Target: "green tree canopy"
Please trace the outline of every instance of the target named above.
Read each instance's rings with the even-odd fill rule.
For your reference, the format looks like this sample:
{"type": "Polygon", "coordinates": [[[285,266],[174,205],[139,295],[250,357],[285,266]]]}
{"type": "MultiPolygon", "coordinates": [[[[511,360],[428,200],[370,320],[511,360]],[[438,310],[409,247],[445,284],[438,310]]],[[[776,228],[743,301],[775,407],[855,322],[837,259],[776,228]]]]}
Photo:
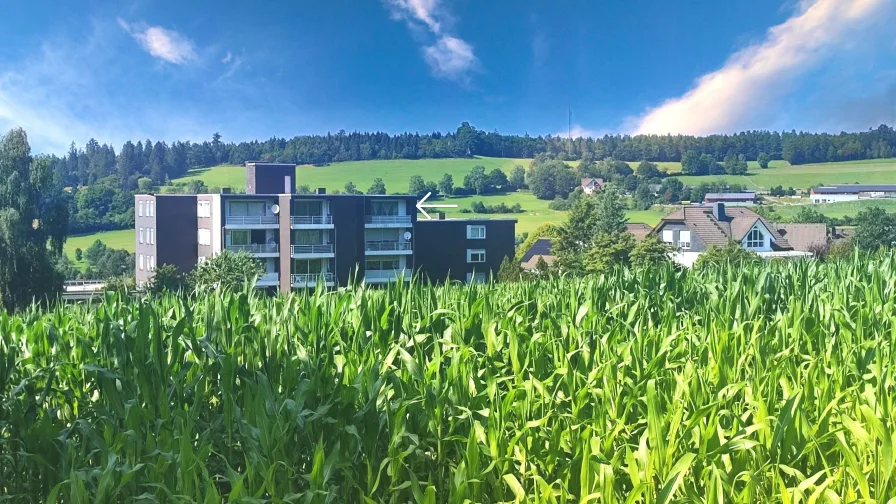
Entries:
{"type": "Polygon", "coordinates": [[[387,193],[385,184],[382,178],[378,177],[374,179],[374,180],[367,192],[367,194],[376,195],[384,195],[387,193]]]}
{"type": "Polygon", "coordinates": [[[43,156],[32,157],[25,130],[13,129],[0,139],[0,306],[10,311],[25,306],[36,299],[40,300],[54,296],[61,290],[62,278],[55,269],[51,255],[60,254],[68,232],[69,212],[64,202],[61,178],[55,177],[50,166],[51,159],[43,156]]]}

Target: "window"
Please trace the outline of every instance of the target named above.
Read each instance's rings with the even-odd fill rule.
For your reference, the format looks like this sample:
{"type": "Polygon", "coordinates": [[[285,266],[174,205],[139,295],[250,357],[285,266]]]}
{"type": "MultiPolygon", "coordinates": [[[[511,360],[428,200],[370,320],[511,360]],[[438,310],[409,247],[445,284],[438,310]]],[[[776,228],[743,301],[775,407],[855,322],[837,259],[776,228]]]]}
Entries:
{"type": "Polygon", "coordinates": [[[394,216],[399,215],[399,206],[397,201],[371,201],[371,215],[378,216],[394,216]]]}
{"type": "Polygon", "coordinates": [[[477,249],[467,249],[467,263],[485,263],[485,250],[477,249]]]}
{"type": "Polygon", "coordinates": [[[139,217],[143,217],[144,213],[144,203],[143,201],[139,201],[138,204],[138,215],[139,217]]]}
{"type": "Polygon", "coordinates": [[[138,257],[139,268],[140,270],[144,270],[144,255],[142,254],[141,253],[138,257]]]}
{"type": "Polygon", "coordinates": [[[673,243],[674,241],[674,231],[670,230],[663,230],[662,233],[662,241],[668,243],[673,243]]]}
{"type": "Polygon", "coordinates": [[[690,249],[691,245],[691,231],[680,231],[679,236],[679,248],[685,250],[690,249]]]}
{"type": "Polygon", "coordinates": [[[485,225],[467,225],[467,239],[486,239],[486,229],[485,225]]]}
{"type": "Polygon", "coordinates": [[[747,235],[745,241],[745,247],[755,249],[763,248],[765,246],[765,242],[763,233],[757,228],[753,228],[747,235]]]}
{"type": "Polygon", "coordinates": [[[156,269],[156,258],[155,256],[151,256],[152,267],[152,271],[155,271],[156,269]]]}
{"type": "Polygon", "coordinates": [[[467,273],[466,278],[467,283],[482,283],[486,282],[488,278],[485,272],[476,272],[474,273],[467,273]]]}
{"type": "Polygon", "coordinates": [[[198,243],[201,245],[211,245],[211,234],[209,229],[198,229],[198,243]]]}
{"type": "Polygon", "coordinates": [[[369,271],[375,271],[396,270],[400,269],[400,264],[398,258],[379,258],[375,259],[366,260],[365,269],[369,271]]]}
{"type": "Polygon", "coordinates": [[[149,235],[149,243],[154,245],[155,244],[154,239],[154,228],[150,228],[148,229],[149,235]]]}
{"type": "Polygon", "coordinates": [[[147,203],[149,211],[148,214],[150,217],[154,217],[154,206],[155,206],[153,201],[151,201],[147,203]]]}
{"type": "Polygon", "coordinates": [[[138,239],[139,239],[139,243],[142,244],[144,243],[144,228],[139,228],[138,239]]]}
{"type": "Polygon", "coordinates": [[[294,215],[299,216],[323,216],[323,202],[316,200],[299,200],[294,203],[294,215]]]}
{"type": "Polygon", "coordinates": [[[211,217],[211,201],[198,201],[197,213],[198,217],[207,217],[205,218],[211,217]]]}

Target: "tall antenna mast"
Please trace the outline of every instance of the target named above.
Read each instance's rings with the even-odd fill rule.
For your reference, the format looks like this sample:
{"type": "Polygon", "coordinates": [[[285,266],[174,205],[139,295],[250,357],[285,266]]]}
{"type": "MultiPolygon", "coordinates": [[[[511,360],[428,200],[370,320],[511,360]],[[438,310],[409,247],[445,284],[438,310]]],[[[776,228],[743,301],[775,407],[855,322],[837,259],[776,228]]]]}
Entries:
{"type": "Polygon", "coordinates": [[[570,105],[568,105],[568,153],[571,157],[572,153],[572,149],[571,130],[571,120],[572,114],[570,105]]]}

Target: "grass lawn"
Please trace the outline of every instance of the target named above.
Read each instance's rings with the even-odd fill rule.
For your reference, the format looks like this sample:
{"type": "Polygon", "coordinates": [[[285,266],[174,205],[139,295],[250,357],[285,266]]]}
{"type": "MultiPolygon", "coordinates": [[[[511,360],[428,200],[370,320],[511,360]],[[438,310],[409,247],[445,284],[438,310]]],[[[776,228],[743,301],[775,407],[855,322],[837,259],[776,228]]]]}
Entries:
{"type": "Polygon", "coordinates": [[[840,218],[848,216],[854,217],[861,211],[869,208],[878,207],[882,208],[888,212],[896,212],[896,199],[880,199],[876,200],[867,200],[818,204],[794,205],[777,205],[773,206],[776,213],[783,217],[793,217],[804,206],[808,207],[821,213],[826,216],[834,218],[840,218]]]}
{"type": "Polygon", "coordinates": [[[871,184],[896,184],[896,159],[886,159],[884,160],[869,160],[850,162],[816,164],[792,166],[782,161],[773,162],[769,169],[762,170],[752,162],[747,176],[724,175],[720,176],[704,176],[700,177],[686,176],[679,177],[684,184],[692,185],[716,180],[742,184],[752,189],[769,189],[778,185],[803,189],[819,184],[850,184],[854,183],[871,184]]]}
{"type": "Polygon", "coordinates": [[[110,247],[116,249],[123,249],[133,253],[135,250],[136,241],[134,229],[121,230],[102,232],[86,235],[69,236],[64,246],[64,251],[69,258],[78,268],[83,269],[86,267],[86,263],[82,258],[82,261],[76,261],[75,256],[75,249],[80,248],[84,253],[96,240],[100,240],[110,247]]]}
{"type": "MultiPolygon", "coordinates": [[[[360,191],[366,191],[376,177],[382,178],[389,193],[407,193],[410,178],[414,175],[420,175],[427,181],[439,181],[446,172],[452,175],[455,186],[461,186],[465,175],[476,165],[484,166],[487,172],[499,167],[508,174],[516,164],[527,168],[530,160],[525,159],[476,157],[471,159],[380,160],[336,163],[325,166],[302,165],[297,167],[296,185],[307,185],[312,188],[323,187],[329,190],[342,190],[347,182],[352,181],[360,191]]],[[[243,188],[245,184],[245,172],[243,166],[222,165],[217,167],[191,170],[186,177],[175,180],[184,181],[199,178],[209,186],[243,188]]]]}

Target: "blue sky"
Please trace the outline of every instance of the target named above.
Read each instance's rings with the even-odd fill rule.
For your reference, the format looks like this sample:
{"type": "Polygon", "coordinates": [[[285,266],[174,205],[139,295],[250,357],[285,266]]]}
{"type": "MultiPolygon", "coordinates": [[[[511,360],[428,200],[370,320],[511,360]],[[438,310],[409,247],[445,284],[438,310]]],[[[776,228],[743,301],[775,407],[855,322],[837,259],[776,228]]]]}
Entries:
{"type": "Polygon", "coordinates": [[[24,126],[36,151],[61,153],[71,140],[81,144],[92,137],[119,145],[126,139],[202,140],[219,130],[230,141],[345,130],[452,131],[461,121],[507,133],[556,134],[567,130],[567,105],[573,108],[574,134],[633,133],[716,133],[758,128],[824,131],[857,130],[892,122],[896,107],[896,34],[889,28],[896,19],[896,0],[665,0],[611,1],[341,0],[290,2],[179,1],[73,2],[62,0],[6,1],[0,19],[0,129],[24,126]]]}

